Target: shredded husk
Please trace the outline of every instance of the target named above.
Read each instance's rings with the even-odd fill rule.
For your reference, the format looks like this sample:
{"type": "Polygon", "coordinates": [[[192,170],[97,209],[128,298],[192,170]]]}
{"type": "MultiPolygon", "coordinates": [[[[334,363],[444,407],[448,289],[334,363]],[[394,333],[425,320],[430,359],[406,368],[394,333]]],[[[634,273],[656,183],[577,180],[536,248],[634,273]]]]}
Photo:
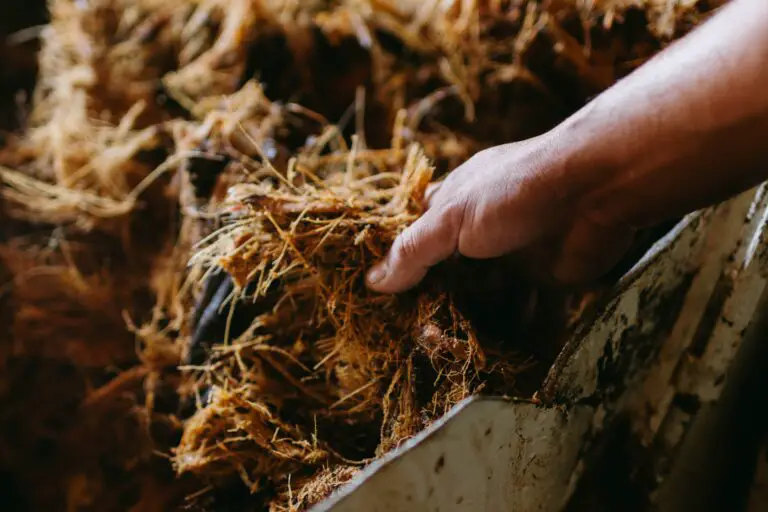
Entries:
{"type": "Polygon", "coordinates": [[[0,155],[0,319],[0,443],[0,469],[12,498],[31,510],[305,510],[348,482],[362,467],[424,429],[463,399],[476,393],[531,396],[558,351],[567,329],[599,290],[582,293],[537,288],[520,276],[509,286],[504,261],[472,262],[457,257],[436,268],[417,289],[398,297],[373,294],[362,284],[365,271],[388,250],[397,235],[424,212],[426,186],[484,147],[529,137],[547,130],[705,17],[719,3],[690,0],[414,1],[347,0],[49,0],[50,23],[23,16],[8,22],[0,47],[2,144],[0,155]]]}

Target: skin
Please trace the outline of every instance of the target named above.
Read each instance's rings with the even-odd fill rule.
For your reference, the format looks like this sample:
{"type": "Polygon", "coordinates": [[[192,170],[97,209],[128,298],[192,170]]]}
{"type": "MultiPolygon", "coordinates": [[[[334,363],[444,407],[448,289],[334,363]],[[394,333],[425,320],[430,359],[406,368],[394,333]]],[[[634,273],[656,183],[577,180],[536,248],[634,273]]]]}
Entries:
{"type": "Polygon", "coordinates": [[[456,253],[472,258],[492,258],[514,253],[532,276],[565,284],[586,283],[604,274],[620,259],[631,241],[635,230],[722,201],[768,178],[768,0],[734,0],[708,21],[608,90],[550,132],[526,141],[496,147],[478,153],[429,191],[427,212],[397,238],[388,255],[371,269],[367,277],[368,287],[383,293],[402,292],[418,284],[430,268],[456,253]]]}

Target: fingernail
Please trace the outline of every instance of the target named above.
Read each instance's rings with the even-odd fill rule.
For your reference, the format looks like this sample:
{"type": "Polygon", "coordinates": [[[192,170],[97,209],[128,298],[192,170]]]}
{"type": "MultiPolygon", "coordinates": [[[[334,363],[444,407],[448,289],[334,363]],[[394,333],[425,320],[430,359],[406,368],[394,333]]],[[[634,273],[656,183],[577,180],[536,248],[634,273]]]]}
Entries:
{"type": "Polygon", "coordinates": [[[369,284],[376,284],[382,281],[386,276],[387,272],[386,267],[384,263],[379,263],[370,270],[367,275],[367,280],[369,284]]]}

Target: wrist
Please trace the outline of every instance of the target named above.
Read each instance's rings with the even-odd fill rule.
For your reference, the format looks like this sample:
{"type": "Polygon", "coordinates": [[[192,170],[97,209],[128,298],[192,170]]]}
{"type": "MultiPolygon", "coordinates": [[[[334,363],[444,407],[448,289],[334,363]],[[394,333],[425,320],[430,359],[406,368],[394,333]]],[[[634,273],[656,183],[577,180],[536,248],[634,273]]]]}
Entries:
{"type": "Polygon", "coordinates": [[[622,145],[610,141],[597,104],[590,104],[542,136],[542,143],[551,162],[545,166],[547,170],[541,178],[553,192],[560,203],[565,204],[570,216],[588,219],[594,224],[608,228],[631,225],[632,197],[623,197],[619,184],[622,171],[630,168],[628,161],[633,158],[622,145]]]}

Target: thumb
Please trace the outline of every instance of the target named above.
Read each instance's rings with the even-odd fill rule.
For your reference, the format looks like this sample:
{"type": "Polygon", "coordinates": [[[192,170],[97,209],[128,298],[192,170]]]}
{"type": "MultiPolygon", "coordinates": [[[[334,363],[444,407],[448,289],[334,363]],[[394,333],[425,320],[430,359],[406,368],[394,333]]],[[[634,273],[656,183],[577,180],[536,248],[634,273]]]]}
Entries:
{"type": "Polygon", "coordinates": [[[397,237],[387,256],[370,270],[366,278],[369,289],[383,293],[397,293],[412,288],[423,279],[430,267],[453,255],[457,247],[461,222],[461,212],[453,213],[430,209],[421,217],[397,237]]]}

